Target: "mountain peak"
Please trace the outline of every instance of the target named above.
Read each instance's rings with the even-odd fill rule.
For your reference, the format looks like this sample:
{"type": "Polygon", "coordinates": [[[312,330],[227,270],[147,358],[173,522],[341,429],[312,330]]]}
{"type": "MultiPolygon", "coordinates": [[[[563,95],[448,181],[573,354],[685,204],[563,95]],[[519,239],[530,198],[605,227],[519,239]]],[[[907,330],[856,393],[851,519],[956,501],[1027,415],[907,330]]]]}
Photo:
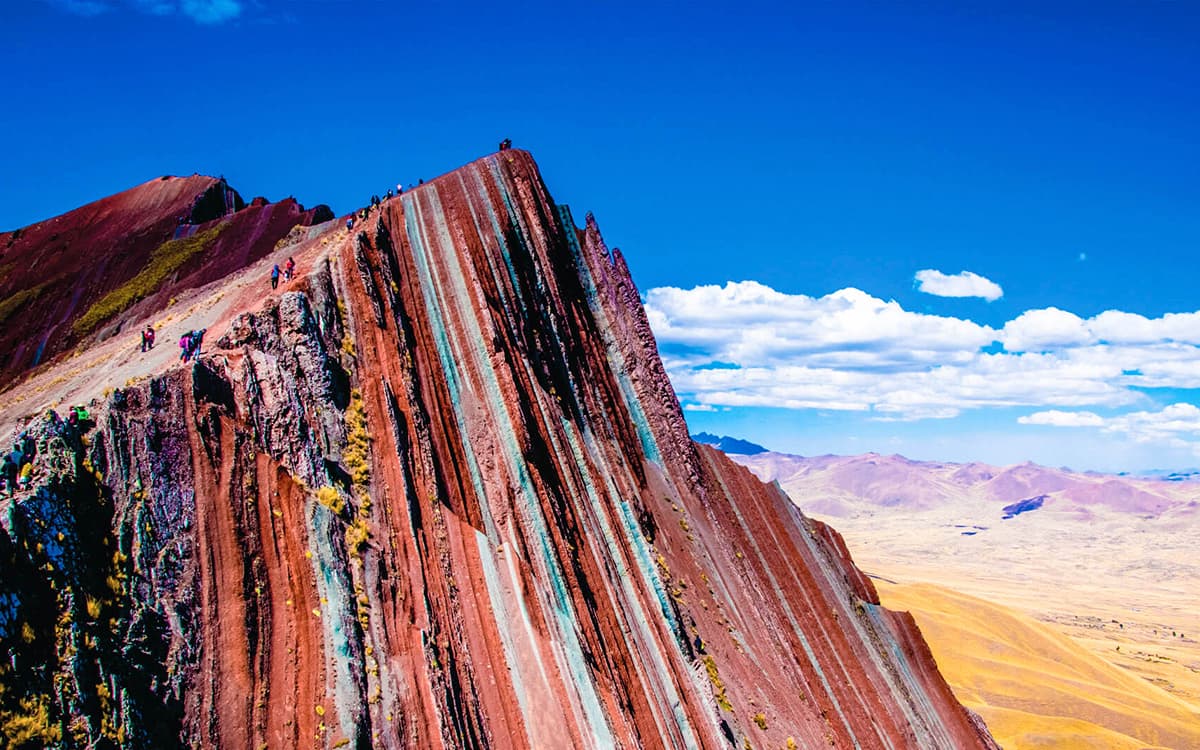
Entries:
{"type": "Polygon", "coordinates": [[[594,221],[577,228],[567,207],[553,202],[529,154],[504,150],[358,213],[351,227],[332,222],[292,232],[256,258],[242,243],[261,240],[225,216],[218,256],[241,270],[183,289],[198,271],[171,282],[181,301],[116,313],[126,324],[67,363],[42,371],[3,395],[6,414],[100,392],[65,420],[53,409],[29,425],[33,476],[0,513],[0,597],[15,615],[0,620],[1,663],[20,663],[20,673],[0,672],[0,712],[34,707],[81,745],[120,741],[131,746],[487,747],[702,748],[756,745],[995,748],[982,724],[953,699],[910,616],[885,610],[835,530],[801,516],[778,488],[763,484],[717,451],[692,443],[624,258],[605,244],[594,221]],[[150,320],[167,333],[167,346],[137,352],[136,330],[150,320]],[[178,363],[175,335],[207,328],[194,358],[178,363]],[[290,257],[296,277],[267,280],[290,257]]]}

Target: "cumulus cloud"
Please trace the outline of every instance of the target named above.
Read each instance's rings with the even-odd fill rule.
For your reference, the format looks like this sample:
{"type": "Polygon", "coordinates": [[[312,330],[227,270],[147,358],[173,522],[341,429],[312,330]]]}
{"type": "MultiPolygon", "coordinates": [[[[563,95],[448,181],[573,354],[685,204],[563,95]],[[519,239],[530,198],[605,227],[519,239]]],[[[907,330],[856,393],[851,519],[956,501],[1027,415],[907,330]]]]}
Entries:
{"type": "Polygon", "coordinates": [[[1046,425],[1062,427],[1098,427],[1104,424],[1103,418],[1092,412],[1085,411],[1073,412],[1066,412],[1058,410],[1048,410],[1021,417],[1017,420],[1019,424],[1036,425],[1046,425]]]}
{"type": "Polygon", "coordinates": [[[1102,429],[1138,440],[1189,440],[1190,413],[1185,403],[1156,412],[1135,412],[1116,417],[1101,417],[1095,410],[1117,411],[1151,403],[1146,388],[1200,388],[1200,312],[1170,314],[1155,318],[1112,310],[1087,319],[1057,308],[1026,311],[997,329],[965,319],[914,312],[856,289],[846,289],[821,297],[786,294],[753,280],[687,289],[664,287],[647,291],[644,304],[672,382],[689,410],[746,406],[851,411],[879,420],[949,419],[969,410],[1022,407],[1037,410],[1017,420],[1022,424],[1102,429]]]}
{"type": "Polygon", "coordinates": [[[1200,407],[1189,403],[1180,402],[1165,407],[1157,411],[1136,411],[1105,418],[1090,412],[1064,412],[1055,410],[1040,412],[1018,419],[1019,423],[1057,426],[1062,427],[1096,427],[1107,433],[1117,434],[1139,443],[1163,443],[1176,447],[1190,447],[1200,455],[1200,407]]]}
{"type": "Polygon", "coordinates": [[[1003,296],[1002,288],[993,281],[969,271],[963,271],[954,275],[948,275],[933,269],[925,269],[917,272],[914,277],[918,291],[937,296],[961,298],[966,297],[979,297],[991,302],[1003,296]]]}
{"type": "Polygon", "coordinates": [[[1001,340],[1008,351],[1038,351],[1093,343],[1096,339],[1083,319],[1069,312],[1052,307],[1044,309],[1026,311],[1015,319],[1006,323],[1002,331],[1001,340]]]}
{"type": "Polygon", "coordinates": [[[646,310],[657,338],[704,351],[712,360],[741,364],[785,364],[801,358],[809,366],[817,364],[842,369],[921,368],[961,357],[965,348],[969,351],[990,344],[996,337],[996,331],[967,320],[909,312],[893,301],[885,302],[856,289],[844,289],[819,298],[784,294],[758,282],[748,281],[685,290],[672,287],[654,288],[647,293],[646,310]]]}
{"type": "Polygon", "coordinates": [[[240,17],[245,0],[124,0],[120,3],[113,0],[42,0],[65,11],[85,16],[94,16],[121,7],[131,7],[139,11],[153,15],[166,16],[178,13],[202,24],[217,24],[240,17]]]}

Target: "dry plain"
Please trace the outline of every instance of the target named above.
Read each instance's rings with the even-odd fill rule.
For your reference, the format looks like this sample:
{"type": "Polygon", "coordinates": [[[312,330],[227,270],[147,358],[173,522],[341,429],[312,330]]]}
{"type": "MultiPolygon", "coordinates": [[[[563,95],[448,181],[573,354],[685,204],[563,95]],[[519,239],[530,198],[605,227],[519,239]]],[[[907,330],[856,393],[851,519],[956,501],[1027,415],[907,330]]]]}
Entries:
{"type": "Polygon", "coordinates": [[[1200,539],[1199,484],[1085,474],[1034,466],[997,467],[914,462],[898,456],[823,457],[808,459],[778,454],[736,457],[765,479],[778,481],[807,514],[832,523],[844,536],[858,566],[875,577],[884,604],[913,612],[959,699],[980,713],[1005,748],[1200,748],[1200,539]],[[1032,508],[1016,514],[1004,508],[1036,498],[1032,508]]]}

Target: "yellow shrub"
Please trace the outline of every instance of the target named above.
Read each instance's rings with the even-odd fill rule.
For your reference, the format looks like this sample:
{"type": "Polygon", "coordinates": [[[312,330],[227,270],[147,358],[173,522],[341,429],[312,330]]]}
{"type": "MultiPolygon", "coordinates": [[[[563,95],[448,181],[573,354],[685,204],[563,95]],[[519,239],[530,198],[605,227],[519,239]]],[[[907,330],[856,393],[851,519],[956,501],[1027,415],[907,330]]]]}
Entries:
{"type": "Polygon", "coordinates": [[[352,554],[358,554],[369,539],[370,535],[369,529],[364,520],[360,518],[356,518],[347,528],[345,534],[345,539],[347,550],[352,554]]]}
{"type": "Polygon", "coordinates": [[[727,711],[732,711],[733,708],[726,694],[725,687],[719,676],[718,670],[714,660],[711,656],[705,656],[704,661],[706,669],[713,687],[715,697],[720,707],[727,711]]]}
{"type": "Polygon", "coordinates": [[[44,696],[21,698],[19,711],[0,711],[0,737],[6,738],[9,747],[48,747],[61,741],[61,728],[56,724],[51,723],[49,713],[49,698],[44,696]]]}
{"type": "Polygon", "coordinates": [[[347,445],[342,457],[351,475],[354,485],[360,489],[365,488],[370,479],[369,450],[370,439],[367,430],[366,416],[361,393],[357,388],[351,391],[351,400],[346,412],[345,418],[347,430],[347,445]]]}
{"type": "Polygon", "coordinates": [[[323,486],[317,490],[316,497],[318,502],[331,510],[336,514],[341,514],[345,507],[345,499],[338,493],[336,489],[330,486],[323,486]]]}

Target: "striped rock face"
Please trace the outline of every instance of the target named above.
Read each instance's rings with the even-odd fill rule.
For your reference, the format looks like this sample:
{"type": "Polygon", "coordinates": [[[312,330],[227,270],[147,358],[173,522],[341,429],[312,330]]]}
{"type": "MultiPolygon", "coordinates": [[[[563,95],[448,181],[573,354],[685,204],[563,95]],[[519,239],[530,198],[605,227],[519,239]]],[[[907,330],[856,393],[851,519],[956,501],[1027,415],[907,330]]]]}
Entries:
{"type": "Polygon", "coordinates": [[[42,711],[50,739],[82,745],[105,736],[126,746],[467,748],[472,747],[569,748],[994,748],[985,727],[954,700],[910,617],[885,610],[833,529],[804,517],[783,494],[711,449],[692,443],[623,258],[607,249],[591,217],[580,230],[566,207],[553,203],[529,154],[511,150],[487,157],[387,201],[348,231],[342,219],[297,235],[266,264],[294,255],[300,276],[277,289],[223,293],[200,359],[111,393],[92,410],[97,426],[86,435],[49,417],[29,428],[39,443],[35,484],[6,503],[0,546],[0,641],[4,648],[0,722],[42,711]]]}

